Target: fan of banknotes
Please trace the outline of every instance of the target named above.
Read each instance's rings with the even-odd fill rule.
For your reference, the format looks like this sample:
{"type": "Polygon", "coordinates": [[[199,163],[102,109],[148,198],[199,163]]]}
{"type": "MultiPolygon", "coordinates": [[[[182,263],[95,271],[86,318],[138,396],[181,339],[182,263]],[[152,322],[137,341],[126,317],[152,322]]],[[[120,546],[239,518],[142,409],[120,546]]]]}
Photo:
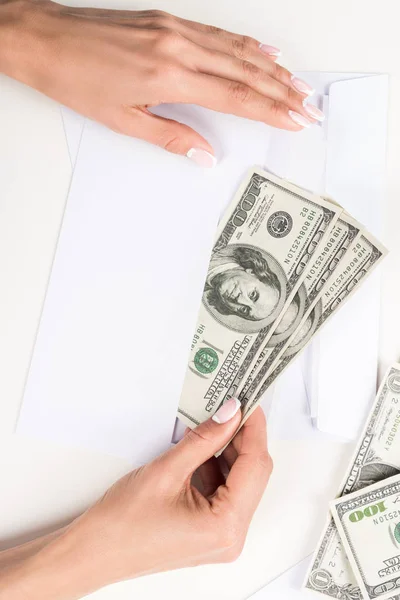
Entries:
{"type": "Polygon", "coordinates": [[[382,382],[373,406],[339,491],[338,498],[331,503],[331,515],[313,557],[304,587],[336,600],[400,599],[400,364],[394,364],[388,370],[382,382]]]}
{"type": "Polygon", "coordinates": [[[242,424],[257,406],[266,390],[305,347],[325,323],[380,262],[386,253],[385,248],[359,223],[334,201],[310,193],[258,169],[252,168],[220,222],[211,256],[179,406],[179,417],[188,427],[194,427],[211,416],[223,402],[234,395],[242,402],[242,424]]]}

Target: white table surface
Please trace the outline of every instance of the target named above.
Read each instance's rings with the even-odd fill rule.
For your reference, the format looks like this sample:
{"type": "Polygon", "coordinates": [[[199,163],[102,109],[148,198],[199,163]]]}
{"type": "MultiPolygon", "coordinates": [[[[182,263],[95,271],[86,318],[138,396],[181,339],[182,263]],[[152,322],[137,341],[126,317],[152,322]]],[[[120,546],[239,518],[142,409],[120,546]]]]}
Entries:
{"type": "MultiPolygon", "coordinates": [[[[0,547],[6,547],[64,522],[81,511],[127,469],[127,464],[116,458],[17,437],[13,434],[63,211],[70,170],[64,148],[52,148],[51,156],[45,157],[34,178],[20,185],[12,203],[3,192],[0,163],[0,284],[2,291],[0,303],[0,354],[2,364],[0,380],[0,467],[1,479],[0,510],[0,547]],[[55,189],[51,201],[40,193],[44,180],[55,189]]],[[[179,15],[250,35],[281,48],[283,52],[281,63],[293,70],[309,70],[389,73],[391,75],[387,167],[387,205],[384,242],[391,251],[383,266],[382,313],[380,349],[381,372],[400,355],[400,319],[398,315],[398,270],[400,262],[400,168],[400,39],[398,35],[399,9],[397,0],[338,0],[334,2],[277,0],[192,0],[185,2],[177,0],[142,1],[134,7],[164,9],[179,15]]],[[[257,513],[243,554],[237,564],[207,567],[154,576],[108,588],[93,595],[95,599],[152,598],[158,594],[166,598],[213,598],[240,599],[249,596],[269,579],[267,553],[264,561],[263,554],[268,536],[269,508],[267,494],[257,513]]],[[[0,119],[0,152],[21,152],[19,167],[29,163],[29,156],[23,156],[22,134],[36,138],[37,132],[32,123],[50,123],[56,107],[51,101],[22,86],[10,84],[10,94],[1,101],[2,111],[15,111],[15,97],[20,97],[22,114],[15,132],[1,131],[5,121],[0,119]]],[[[275,441],[271,448],[281,476],[290,467],[290,449],[275,441]]],[[[327,440],[325,453],[337,456],[338,481],[348,451],[327,440]]],[[[92,2],[100,7],[131,8],[135,5],[129,0],[92,2]]],[[[41,134],[44,153],[47,132],[42,130],[41,134]]],[[[285,597],[274,587],[274,598],[285,597]]],[[[285,552],[283,546],[275,551],[285,552]]]]}

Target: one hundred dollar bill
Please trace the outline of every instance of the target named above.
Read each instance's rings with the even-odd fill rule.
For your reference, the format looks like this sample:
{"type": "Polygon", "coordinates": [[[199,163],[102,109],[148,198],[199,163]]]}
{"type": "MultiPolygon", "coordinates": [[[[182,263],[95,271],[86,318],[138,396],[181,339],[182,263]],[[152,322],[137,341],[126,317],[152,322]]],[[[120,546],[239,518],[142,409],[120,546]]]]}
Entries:
{"type": "MultiPolygon", "coordinates": [[[[304,315],[309,313],[309,310],[320,296],[324,286],[337,266],[352,242],[360,231],[361,227],[356,221],[346,214],[342,214],[336,223],[332,225],[309,265],[303,284],[295,296],[288,310],[295,314],[300,308],[302,300],[300,293],[304,288],[305,302],[304,315]]],[[[238,397],[241,401],[245,399],[252,387],[255,377],[259,382],[266,377],[270,372],[277,359],[295,338],[299,325],[297,323],[297,330],[293,328],[294,317],[281,320],[288,322],[286,329],[278,326],[274,333],[264,345],[257,357],[240,383],[235,386],[235,381],[229,393],[238,397]]],[[[310,340],[314,332],[311,326],[306,334],[310,340]]]]}
{"type": "Polygon", "coordinates": [[[361,591],[363,598],[373,600],[377,598],[384,600],[391,598],[400,590],[400,474],[331,502],[330,506],[332,515],[350,564],[361,591]]]}
{"type": "MultiPolygon", "coordinates": [[[[249,353],[259,348],[271,335],[290,305],[306,274],[307,267],[327,231],[335,222],[342,211],[340,207],[308,192],[300,192],[298,188],[258,169],[252,169],[245,180],[220,224],[211,257],[199,314],[191,348],[188,366],[178,411],[179,417],[191,428],[210,417],[226,399],[231,385],[249,353]]],[[[305,308],[305,303],[296,315],[296,326],[301,321],[305,308]]]]}
{"type": "Polygon", "coordinates": [[[296,332],[281,349],[269,371],[264,375],[262,367],[259,369],[245,398],[241,399],[245,415],[249,416],[258,404],[263,394],[273,382],[305,347],[311,339],[342,304],[355,292],[366,276],[370,274],[388,252],[371,234],[364,230],[357,234],[347,248],[345,253],[324,285],[320,293],[303,317],[296,332]]]}
{"type": "MultiPolygon", "coordinates": [[[[400,364],[394,364],[387,371],[379,389],[378,393],[337,496],[342,497],[400,473],[400,364]]],[[[363,596],[355,577],[333,519],[330,518],[315,552],[305,583],[305,587],[328,597],[340,600],[362,600],[363,596]]],[[[362,377],[362,373],[354,373],[355,377],[362,377]]],[[[372,544],[369,550],[373,551],[372,544]]]]}

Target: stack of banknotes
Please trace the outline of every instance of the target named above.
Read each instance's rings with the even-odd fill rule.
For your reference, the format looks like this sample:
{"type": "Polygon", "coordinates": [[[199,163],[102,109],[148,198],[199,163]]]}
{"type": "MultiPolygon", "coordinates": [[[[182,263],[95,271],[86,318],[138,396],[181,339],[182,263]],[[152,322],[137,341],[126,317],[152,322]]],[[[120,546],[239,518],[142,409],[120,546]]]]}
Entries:
{"type": "Polygon", "coordinates": [[[388,370],[381,384],[375,401],[339,491],[338,498],[330,504],[331,515],[313,557],[304,588],[338,600],[400,599],[400,364],[394,364],[388,370]]]}
{"type": "Polygon", "coordinates": [[[334,201],[310,193],[254,167],[248,174],[219,224],[210,261],[179,406],[179,419],[192,428],[212,416],[222,403],[234,395],[242,402],[242,424],[258,405],[265,391],[304,348],[347,298],[351,296],[385,256],[386,250],[367,230],[334,201]]]}

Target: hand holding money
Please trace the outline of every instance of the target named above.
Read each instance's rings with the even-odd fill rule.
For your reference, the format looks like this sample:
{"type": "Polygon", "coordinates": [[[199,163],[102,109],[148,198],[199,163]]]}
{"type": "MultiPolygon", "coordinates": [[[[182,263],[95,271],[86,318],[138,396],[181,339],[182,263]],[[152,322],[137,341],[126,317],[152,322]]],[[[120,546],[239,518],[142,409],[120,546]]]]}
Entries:
{"type": "Polygon", "coordinates": [[[238,405],[234,400],[222,407],[221,411],[162,455],[119,480],[90,508],[67,526],[46,536],[0,553],[0,600],[38,599],[43,600],[75,600],[93,592],[99,588],[119,581],[163,571],[209,563],[231,562],[240,555],[251,519],[268,481],[272,465],[267,448],[265,419],[261,410],[257,411],[241,430],[232,447],[227,485],[217,465],[209,460],[218,449],[227,442],[239,424],[238,405]],[[190,483],[193,473],[197,470],[204,486],[202,492],[190,483]]]}
{"type": "MultiPolygon", "coordinates": [[[[258,169],[252,169],[220,223],[211,257],[179,408],[179,417],[191,428],[204,421],[234,395],[242,402],[242,425],[258,405],[263,394],[341,305],[353,294],[386,254],[385,248],[359,223],[335,203],[311,194],[258,169]]],[[[383,384],[339,496],[400,472],[400,444],[395,435],[400,419],[400,367],[394,367],[383,384]]],[[[362,578],[357,557],[353,554],[349,564],[339,533],[344,529],[330,520],[317,551],[305,587],[340,600],[359,600],[367,584],[362,578]]],[[[365,554],[365,538],[370,532],[362,526],[358,529],[357,548],[365,554]]],[[[392,531],[390,540],[400,540],[400,517],[399,528],[392,531]]],[[[344,545],[349,551],[350,533],[344,545]]],[[[343,514],[342,503],[334,507],[343,514]]],[[[376,563],[372,561],[368,566],[372,570],[376,563]]],[[[374,581],[375,589],[382,591],[374,581]]]]}

